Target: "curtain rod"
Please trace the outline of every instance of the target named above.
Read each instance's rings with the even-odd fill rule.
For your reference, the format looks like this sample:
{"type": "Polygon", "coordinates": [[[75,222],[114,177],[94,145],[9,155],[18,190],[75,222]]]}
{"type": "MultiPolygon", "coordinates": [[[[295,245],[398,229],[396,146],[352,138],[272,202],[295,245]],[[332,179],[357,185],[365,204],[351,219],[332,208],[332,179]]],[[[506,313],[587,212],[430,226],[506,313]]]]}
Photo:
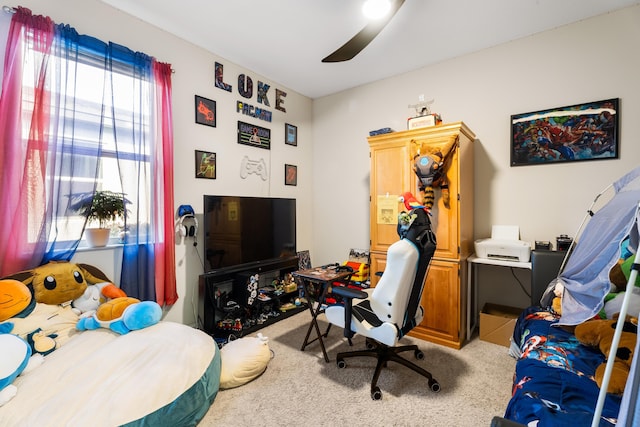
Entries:
{"type": "MultiPolygon", "coordinates": [[[[16,9],[13,7],[8,6],[4,5],[2,8],[2,9],[4,12],[13,14],[16,13],[16,9]]],[[[174,68],[171,68],[171,73],[173,74],[176,72],[174,68]]]]}

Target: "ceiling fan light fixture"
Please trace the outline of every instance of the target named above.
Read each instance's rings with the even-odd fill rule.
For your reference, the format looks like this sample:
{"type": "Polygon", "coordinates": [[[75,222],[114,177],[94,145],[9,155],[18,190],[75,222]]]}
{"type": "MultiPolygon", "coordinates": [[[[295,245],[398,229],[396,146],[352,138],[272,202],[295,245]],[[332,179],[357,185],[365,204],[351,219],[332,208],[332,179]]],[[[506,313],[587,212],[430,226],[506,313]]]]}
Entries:
{"type": "Polygon", "coordinates": [[[391,8],[391,4],[390,0],[366,0],[362,7],[363,14],[369,19],[374,20],[380,19],[386,16],[390,12],[391,8]]]}
{"type": "Polygon", "coordinates": [[[374,20],[370,20],[365,27],[335,51],[321,60],[324,63],[342,62],[350,60],[360,52],[379,34],[400,8],[404,4],[405,0],[367,0],[363,5],[363,14],[369,8],[381,3],[386,3],[388,9],[386,15],[374,20]]]}

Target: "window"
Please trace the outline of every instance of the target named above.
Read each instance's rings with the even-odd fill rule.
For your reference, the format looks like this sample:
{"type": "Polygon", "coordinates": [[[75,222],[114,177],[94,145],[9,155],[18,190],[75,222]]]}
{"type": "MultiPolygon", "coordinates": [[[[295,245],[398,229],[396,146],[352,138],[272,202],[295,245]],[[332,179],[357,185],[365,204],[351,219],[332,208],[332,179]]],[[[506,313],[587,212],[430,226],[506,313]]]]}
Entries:
{"type": "Polygon", "coordinates": [[[131,203],[125,225],[130,226],[131,239],[123,248],[119,285],[129,296],[170,305],[177,301],[173,223],[173,147],[171,97],[171,65],[159,62],[143,53],[77,33],[72,26],[54,23],[49,17],[34,14],[28,9],[19,6],[14,9],[7,40],[0,106],[0,172],[2,187],[0,194],[0,217],[11,219],[11,227],[0,227],[0,274],[6,275],[54,260],[70,260],[77,249],[85,222],[70,211],[70,195],[102,189],[123,192],[131,203]]]}
{"type": "MultiPolygon", "coordinates": [[[[149,79],[135,73],[131,64],[115,60],[110,64],[110,69],[105,69],[104,53],[96,53],[86,49],[71,51],[58,46],[55,64],[47,64],[46,73],[52,93],[48,94],[50,115],[48,134],[56,148],[47,154],[56,157],[55,183],[45,184],[45,189],[36,190],[32,201],[37,200],[37,193],[43,191],[48,199],[64,204],[68,202],[69,191],[73,194],[91,192],[95,189],[134,194],[139,190],[123,184],[122,173],[138,173],[149,176],[151,157],[137,141],[147,141],[151,123],[148,95],[151,87],[149,79]],[[50,192],[60,192],[62,197],[57,197],[50,192]],[[139,160],[144,164],[141,171],[139,160]]],[[[25,57],[23,72],[23,117],[22,136],[24,144],[28,144],[33,127],[31,121],[36,100],[42,102],[43,96],[36,93],[36,80],[42,76],[32,71],[39,68],[44,56],[31,42],[25,57]]],[[[77,231],[84,224],[84,218],[59,206],[55,227],[51,227],[49,240],[64,241],[77,239],[77,231]]],[[[41,219],[35,205],[29,209],[29,241],[37,241],[41,219]]],[[[134,203],[128,205],[128,211],[136,211],[140,217],[147,218],[148,203],[134,203]]],[[[125,225],[122,221],[112,229],[112,241],[118,237],[118,228],[123,229],[125,225]]],[[[39,173],[40,162],[34,161],[28,163],[32,173],[39,173]]]]}

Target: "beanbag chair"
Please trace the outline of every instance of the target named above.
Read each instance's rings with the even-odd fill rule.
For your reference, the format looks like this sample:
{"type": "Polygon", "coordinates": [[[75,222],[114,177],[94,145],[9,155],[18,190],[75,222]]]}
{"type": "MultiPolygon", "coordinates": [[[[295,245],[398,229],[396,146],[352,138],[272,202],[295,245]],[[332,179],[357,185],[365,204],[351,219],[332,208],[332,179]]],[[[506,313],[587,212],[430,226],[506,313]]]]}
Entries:
{"type": "Polygon", "coordinates": [[[259,333],[256,337],[244,337],[230,342],[222,347],[221,352],[221,365],[220,388],[225,389],[233,388],[243,385],[259,376],[265,371],[271,356],[268,344],[268,338],[259,333]]]}

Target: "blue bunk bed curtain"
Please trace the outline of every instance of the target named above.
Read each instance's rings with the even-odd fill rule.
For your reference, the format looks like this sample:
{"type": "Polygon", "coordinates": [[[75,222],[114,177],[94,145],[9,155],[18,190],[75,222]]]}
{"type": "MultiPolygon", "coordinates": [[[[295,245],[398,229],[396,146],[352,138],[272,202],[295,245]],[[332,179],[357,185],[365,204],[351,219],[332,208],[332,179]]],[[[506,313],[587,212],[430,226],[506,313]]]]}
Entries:
{"type": "MultiPolygon", "coordinates": [[[[515,326],[511,350],[518,358],[514,380],[513,395],[504,417],[526,425],[555,426],[591,425],[596,426],[640,426],[640,411],[637,400],[640,383],[640,367],[636,355],[623,398],[606,393],[607,377],[601,391],[593,379],[595,368],[607,359],[598,350],[582,346],[567,328],[594,318],[604,306],[605,297],[610,291],[609,271],[622,255],[623,241],[626,250],[636,254],[634,270],[627,286],[633,286],[637,274],[640,208],[640,166],[607,187],[600,195],[612,187],[615,193],[608,202],[595,213],[588,211],[591,216],[558,277],[550,283],[541,301],[541,307],[531,307],[522,314],[515,326]],[[550,306],[556,283],[564,285],[561,316],[545,309],[550,306]]],[[[627,314],[624,304],[620,315],[627,314]]],[[[640,313],[627,313],[636,317],[640,313]]]]}
{"type": "MultiPolygon", "coordinates": [[[[565,287],[562,299],[562,315],[557,325],[577,325],[595,316],[604,307],[604,298],[610,290],[609,271],[621,256],[621,244],[628,236],[629,240],[628,248],[635,253],[638,247],[638,206],[640,202],[640,166],[613,183],[615,193],[611,200],[591,217],[564,268],[557,280],[565,287]]],[[[556,282],[552,282],[543,299],[547,299],[556,282]]]]}

